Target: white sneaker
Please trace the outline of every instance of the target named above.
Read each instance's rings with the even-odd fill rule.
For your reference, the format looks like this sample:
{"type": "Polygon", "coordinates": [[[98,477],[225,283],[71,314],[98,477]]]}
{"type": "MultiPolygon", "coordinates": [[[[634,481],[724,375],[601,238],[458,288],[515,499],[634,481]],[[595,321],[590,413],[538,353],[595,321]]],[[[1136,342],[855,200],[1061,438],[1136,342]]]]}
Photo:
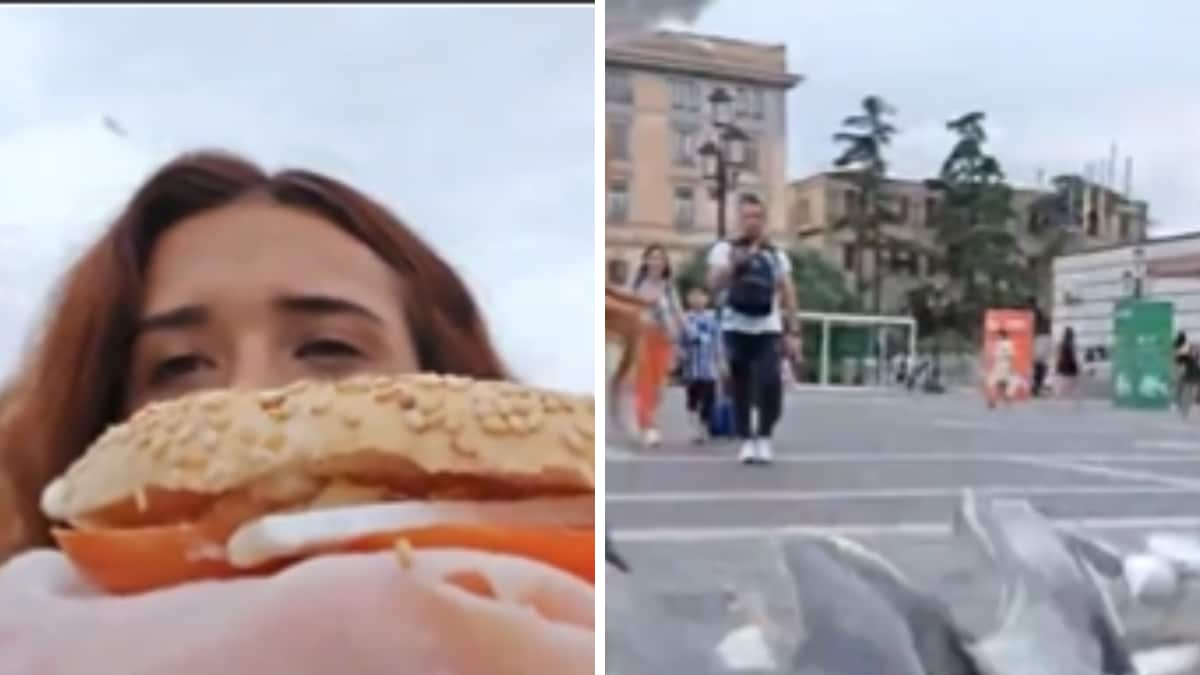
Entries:
{"type": "Polygon", "coordinates": [[[698,444],[704,443],[709,439],[709,435],[707,425],[703,417],[698,415],[691,418],[694,432],[693,437],[694,442],[698,444]]]}
{"type": "Polygon", "coordinates": [[[738,455],[738,462],[748,465],[757,462],[757,447],[755,441],[751,440],[743,440],[738,455]]]}
{"type": "Polygon", "coordinates": [[[643,443],[648,447],[658,447],[661,443],[661,437],[659,433],[656,429],[651,428],[644,431],[643,434],[643,443]]]}
{"type": "Polygon", "coordinates": [[[760,438],[755,440],[755,453],[757,462],[765,464],[773,462],[773,452],[769,438],[760,438]]]}

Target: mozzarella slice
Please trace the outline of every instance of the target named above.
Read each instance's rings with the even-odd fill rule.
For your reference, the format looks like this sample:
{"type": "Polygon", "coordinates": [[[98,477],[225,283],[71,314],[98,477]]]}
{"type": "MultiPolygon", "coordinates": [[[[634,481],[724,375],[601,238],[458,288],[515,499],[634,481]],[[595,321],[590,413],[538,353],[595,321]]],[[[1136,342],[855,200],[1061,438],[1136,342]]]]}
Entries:
{"type": "Polygon", "coordinates": [[[291,557],[369,535],[392,531],[442,525],[491,525],[559,527],[588,526],[594,523],[594,496],[581,497],[547,498],[511,501],[468,502],[450,501],[406,501],[314,510],[298,513],[268,515],[248,522],[235,531],[227,544],[228,561],[236,567],[251,568],[275,559],[291,557]]]}

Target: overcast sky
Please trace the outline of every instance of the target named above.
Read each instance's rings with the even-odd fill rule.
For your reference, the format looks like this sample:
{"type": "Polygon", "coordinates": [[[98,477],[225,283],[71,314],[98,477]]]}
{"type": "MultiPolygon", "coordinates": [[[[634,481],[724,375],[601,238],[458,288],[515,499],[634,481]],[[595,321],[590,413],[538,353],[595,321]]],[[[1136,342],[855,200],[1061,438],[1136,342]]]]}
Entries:
{"type": "Polygon", "coordinates": [[[217,146],[243,153],[272,167],[287,164],[320,170],[347,180],[387,203],[455,264],[480,298],[503,350],[519,376],[541,384],[591,392],[594,376],[594,20],[591,8],[300,8],[0,9],[0,249],[5,255],[0,267],[0,373],[9,372],[42,310],[48,288],[146,174],[182,149],[217,146]],[[109,114],[129,130],[127,140],[107,132],[101,122],[109,114]]]}
{"type": "Polygon", "coordinates": [[[789,172],[794,178],[827,168],[837,149],[829,139],[843,117],[854,111],[865,94],[880,94],[899,109],[897,124],[903,130],[890,154],[896,174],[921,177],[935,171],[951,145],[944,121],[977,108],[986,112],[994,151],[1015,183],[1033,185],[1040,167],[1049,175],[1080,170],[1086,162],[1106,158],[1114,140],[1121,154],[1134,156],[1134,195],[1148,199],[1160,233],[1200,230],[1200,50],[1193,45],[1200,19],[1200,4],[1183,0],[1011,0],[1001,3],[964,2],[960,0],[792,0],[718,0],[704,13],[693,30],[787,45],[791,69],[807,78],[789,97],[789,172]]]}

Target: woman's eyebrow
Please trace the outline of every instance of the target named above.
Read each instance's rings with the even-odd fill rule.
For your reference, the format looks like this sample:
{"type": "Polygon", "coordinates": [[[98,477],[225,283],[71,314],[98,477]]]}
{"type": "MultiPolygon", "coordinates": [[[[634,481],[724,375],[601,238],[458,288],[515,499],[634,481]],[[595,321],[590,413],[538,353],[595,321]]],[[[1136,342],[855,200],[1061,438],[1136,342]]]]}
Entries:
{"type": "Polygon", "coordinates": [[[273,304],[282,311],[290,313],[312,315],[348,314],[362,317],[381,324],[385,322],[379,315],[363,306],[346,299],[322,295],[306,294],[282,296],[274,300],[273,304]]]}
{"type": "Polygon", "coordinates": [[[189,305],[142,317],[138,322],[136,329],[136,334],[141,335],[148,332],[168,330],[176,330],[198,326],[206,322],[209,317],[209,311],[204,307],[197,305],[189,305]]]}

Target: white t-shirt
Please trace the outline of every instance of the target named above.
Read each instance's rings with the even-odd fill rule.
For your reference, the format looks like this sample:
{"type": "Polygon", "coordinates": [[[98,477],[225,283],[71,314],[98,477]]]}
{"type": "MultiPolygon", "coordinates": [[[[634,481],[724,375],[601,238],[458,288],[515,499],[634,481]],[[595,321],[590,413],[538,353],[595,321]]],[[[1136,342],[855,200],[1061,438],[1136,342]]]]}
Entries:
{"type": "MultiPolygon", "coordinates": [[[[743,333],[783,333],[783,324],[780,310],[782,293],[777,289],[775,296],[775,303],[771,313],[765,316],[757,317],[744,315],[726,306],[721,308],[722,330],[743,333]]],[[[726,241],[719,241],[710,249],[707,262],[709,269],[729,268],[731,264],[732,245],[726,241]]],[[[790,260],[784,251],[775,246],[774,250],[776,279],[784,279],[791,274],[790,260]]]]}
{"type": "Polygon", "coordinates": [[[998,339],[994,345],[993,364],[993,371],[1000,373],[1011,373],[1013,368],[1013,362],[1015,358],[1015,351],[1012,342],[1008,339],[998,339]]]}

